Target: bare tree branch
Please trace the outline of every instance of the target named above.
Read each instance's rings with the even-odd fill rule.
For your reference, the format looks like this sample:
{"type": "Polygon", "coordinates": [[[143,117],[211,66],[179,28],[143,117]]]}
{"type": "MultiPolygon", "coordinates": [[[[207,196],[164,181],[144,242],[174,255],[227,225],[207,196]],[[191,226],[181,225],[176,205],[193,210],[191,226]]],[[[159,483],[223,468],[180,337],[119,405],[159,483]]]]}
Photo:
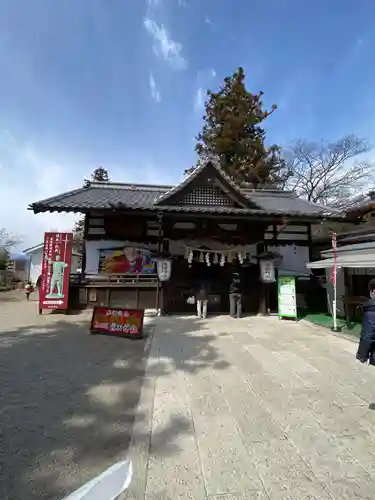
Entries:
{"type": "Polygon", "coordinates": [[[366,141],[352,134],[336,141],[316,143],[298,139],[286,153],[286,164],[290,174],[285,187],[296,192],[296,194],[310,201],[334,207],[344,208],[352,203],[354,197],[367,191],[375,182],[375,164],[364,161],[360,162],[355,159],[372,149],[366,141]]]}
{"type": "Polygon", "coordinates": [[[5,230],[5,228],[0,228],[0,248],[2,248],[8,250],[22,242],[22,240],[19,236],[13,235],[12,235],[5,230]]]}

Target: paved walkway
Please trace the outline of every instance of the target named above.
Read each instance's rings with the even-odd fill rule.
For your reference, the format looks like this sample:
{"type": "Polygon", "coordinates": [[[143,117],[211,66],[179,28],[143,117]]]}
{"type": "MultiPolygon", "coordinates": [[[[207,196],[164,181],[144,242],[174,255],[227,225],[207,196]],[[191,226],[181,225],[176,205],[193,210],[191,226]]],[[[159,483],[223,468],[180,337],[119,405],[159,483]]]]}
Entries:
{"type": "Polygon", "coordinates": [[[130,490],[123,498],[152,500],[185,499],[235,500],[326,499],[373,499],[375,494],[375,413],[369,409],[369,404],[375,401],[375,369],[355,362],[355,343],[310,326],[271,318],[246,318],[238,320],[221,317],[204,320],[190,317],[158,319],[133,432],[131,454],[136,472],[130,490]]]}
{"type": "Polygon", "coordinates": [[[26,301],[22,292],[0,293],[0,500],[59,500],[126,456],[128,446],[132,433],[134,414],[138,404],[143,382],[145,349],[148,343],[147,339],[135,342],[130,340],[89,334],[89,311],[77,315],[47,314],[39,316],[37,310],[38,304],[34,300],[26,301]]]}

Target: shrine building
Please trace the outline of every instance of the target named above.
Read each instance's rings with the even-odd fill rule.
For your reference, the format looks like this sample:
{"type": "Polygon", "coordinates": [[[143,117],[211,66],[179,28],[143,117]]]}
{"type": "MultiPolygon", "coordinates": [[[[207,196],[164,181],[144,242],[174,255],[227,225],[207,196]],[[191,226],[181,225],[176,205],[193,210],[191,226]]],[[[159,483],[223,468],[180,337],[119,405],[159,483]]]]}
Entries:
{"type": "Polygon", "coordinates": [[[311,260],[312,244],[311,225],[326,220],[342,220],[346,217],[341,211],[321,206],[299,198],[292,192],[273,189],[240,189],[215,162],[209,161],[197,168],[177,186],[133,184],[110,182],[89,182],[83,187],[31,204],[29,208],[36,214],[47,212],[69,212],[85,215],[82,273],[70,276],[70,301],[83,307],[99,305],[113,307],[157,309],[167,314],[193,312],[194,306],[188,300],[198,282],[205,281],[209,295],[209,312],[225,313],[229,311],[229,286],[233,271],[241,272],[243,287],[243,312],[254,314],[272,309],[276,298],[276,285],[265,286],[261,262],[273,260],[277,275],[292,275],[309,281],[309,272],[305,264],[311,260]]]}

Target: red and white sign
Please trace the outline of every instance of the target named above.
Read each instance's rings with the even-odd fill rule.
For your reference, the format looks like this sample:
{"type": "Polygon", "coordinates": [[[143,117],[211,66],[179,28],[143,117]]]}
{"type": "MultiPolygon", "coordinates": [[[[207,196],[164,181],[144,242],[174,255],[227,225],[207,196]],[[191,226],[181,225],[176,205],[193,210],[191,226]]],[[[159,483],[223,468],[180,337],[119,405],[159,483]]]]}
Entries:
{"type": "Polygon", "coordinates": [[[128,309],[118,308],[98,307],[94,307],[91,323],[91,332],[93,333],[98,332],[123,336],[142,337],[144,317],[144,309],[128,309]]]}
{"type": "Polygon", "coordinates": [[[337,266],[337,236],[335,232],[333,232],[332,235],[332,239],[333,259],[333,264],[332,271],[330,279],[333,285],[336,286],[337,266]]]}
{"type": "Polygon", "coordinates": [[[68,303],[69,280],[71,264],[72,242],[73,237],[72,233],[45,233],[44,244],[42,267],[42,274],[41,285],[39,295],[40,309],[67,309],[68,303]]]}

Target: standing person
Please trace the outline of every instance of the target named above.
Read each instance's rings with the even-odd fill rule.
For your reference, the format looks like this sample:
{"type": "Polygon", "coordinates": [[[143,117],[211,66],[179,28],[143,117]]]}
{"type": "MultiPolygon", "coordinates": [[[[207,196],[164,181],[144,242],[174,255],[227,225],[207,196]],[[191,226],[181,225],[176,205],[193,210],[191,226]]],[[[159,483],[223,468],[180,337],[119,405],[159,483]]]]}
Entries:
{"type": "Polygon", "coordinates": [[[363,306],[363,311],[362,330],[356,357],[360,362],[365,363],[369,362],[370,365],[375,365],[375,279],[371,279],[368,286],[370,298],[363,306]]]}
{"type": "Polygon", "coordinates": [[[33,286],[32,285],[31,281],[28,281],[26,285],[25,286],[25,295],[27,300],[29,301],[30,295],[34,290],[33,286]]]}
{"type": "Polygon", "coordinates": [[[197,288],[196,295],[197,313],[198,317],[205,319],[207,315],[208,295],[207,290],[205,283],[201,282],[197,288]]]}
{"type": "Polygon", "coordinates": [[[230,312],[230,316],[234,318],[235,317],[240,318],[242,313],[242,290],[240,277],[238,272],[234,272],[232,275],[232,280],[229,289],[230,312]]]}

